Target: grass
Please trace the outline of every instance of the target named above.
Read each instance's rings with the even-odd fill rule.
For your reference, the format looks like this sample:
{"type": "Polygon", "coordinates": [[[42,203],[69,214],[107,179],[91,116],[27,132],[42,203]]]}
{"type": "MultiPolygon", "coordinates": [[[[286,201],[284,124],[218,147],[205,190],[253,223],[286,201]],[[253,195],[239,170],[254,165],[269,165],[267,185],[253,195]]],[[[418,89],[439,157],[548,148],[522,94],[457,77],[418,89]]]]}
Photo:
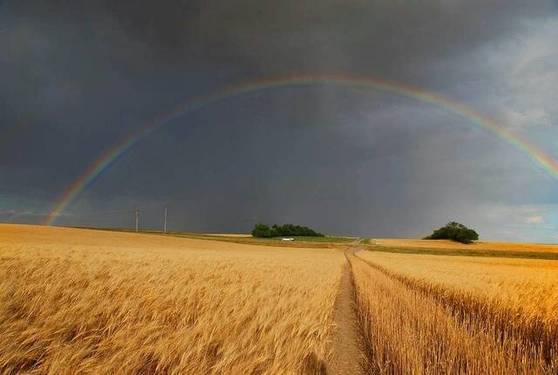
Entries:
{"type": "Polygon", "coordinates": [[[558,304],[558,294],[554,286],[558,280],[558,264],[553,262],[511,259],[505,261],[484,259],[361,252],[351,258],[357,297],[357,307],[360,323],[363,328],[370,363],[378,373],[387,374],[399,373],[432,374],[484,373],[491,374],[556,373],[558,369],[558,318],[554,315],[558,304]]]}
{"type": "Polygon", "coordinates": [[[266,374],[285,373],[323,373],[329,352],[328,339],[332,326],[332,310],[344,260],[342,254],[333,250],[271,248],[213,241],[113,232],[22,226],[0,226],[0,348],[0,373],[142,373],[266,374]]]}
{"type": "Polygon", "coordinates": [[[480,249],[474,248],[436,248],[414,247],[398,247],[384,246],[375,244],[373,245],[367,245],[365,249],[372,251],[405,254],[423,254],[430,255],[453,256],[489,257],[516,258],[529,259],[558,260],[558,252],[533,251],[503,250],[480,249]]]}
{"type": "MultiPolygon", "coordinates": [[[[330,243],[347,243],[354,242],[357,238],[345,237],[325,236],[321,237],[303,236],[286,236],[295,239],[295,241],[307,242],[330,243]]],[[[277,241],[282,241],[282,237],[277,237],[270,240],[277,241]]],[[[255,237],[254,240],[258,240],[255,237]]]]}
{"type": "Polygon", "coordinates": [[[386,247],[413,248],[426,248],[435,249],[454,250],[458,249],[473,250],[510,251],[516,251],[527,252],[531,251],[538,252],[558,252],[558,245],[554,244],[520,243],[476,241],[469,244],[465,244],[449,240],[435,240],[413,239],[380,239],[376,238],[372,241],[377,245],[386,247]]]}
{"type": "MultiPolygon", "coordinates": [[[[290,236],[296,241],[281,241],[283,237],[269,238],[255,238],[248,235],[244,237],[237,234],[230,235],[224,234],[215,234],[197,233],[172,231],[167,233],[151,230],[141,230],[140,234],[145,234],[180,237],[183,238],[198,239],[227,242],[250,245],[273,246],[303,248],[344,248],[344,245],[358,239],[355,237],[326,236],[322,237],[300,236],[290,236]]],[[[135,230],[127,228],[77,228],[84,229],[106,231],[135,233],[135,230]]]]}
{"type": "Polygon", "coordinates": [[[219,235],[196,234],[188,233],[172,233],[168,236],[175,236],[184,238],[199,239],[249,245],[295,248],[306,248],[327,249],[329,248],[344,249],[348,243],[354,240],[347,240],[336,237],[332,239],[329,237],[324,237],[319,240],[311,240],[316,237],[306,237],[302,240],[298,239],[294,241],[281,241],[281,238],[263,238],[243,237],[219,235]]]}

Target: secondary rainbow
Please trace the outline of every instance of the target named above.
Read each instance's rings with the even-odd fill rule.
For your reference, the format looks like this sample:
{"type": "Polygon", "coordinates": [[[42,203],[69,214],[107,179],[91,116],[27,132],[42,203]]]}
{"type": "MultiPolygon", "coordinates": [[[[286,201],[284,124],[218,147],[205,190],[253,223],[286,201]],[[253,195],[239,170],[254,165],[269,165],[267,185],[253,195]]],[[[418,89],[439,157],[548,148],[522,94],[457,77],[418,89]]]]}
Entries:
{"type": "Polygon", "coordinates": [[[286,87],[298,87],[324,85],[353,88],[361,88],[384,92],[415,99],[419,101],[440,107],[449,112],[464,118],[470,122],[487,130],[515,147],[524,153],[551,176],[558,179],[558,162],[526,139],[507,129],[494,119],[478,112],[468,106],[451,100],[438,94],[426,91],[421,88],[394,81],[390,81],[379,78],[342,75],[293,75],[260,80],[229,86],[212,94],[199,97],[189,100],[172,111],[157,117],[146,124],[140,129],[130,134],[112,146],[96,159],[64,192],[57,201],[45,221],[46,226],[54,224],[57,217],[84,191],[104,172],[108,170],[117,160],[144,138],[187,113],[222,100],[263,90],[286,87]]]}

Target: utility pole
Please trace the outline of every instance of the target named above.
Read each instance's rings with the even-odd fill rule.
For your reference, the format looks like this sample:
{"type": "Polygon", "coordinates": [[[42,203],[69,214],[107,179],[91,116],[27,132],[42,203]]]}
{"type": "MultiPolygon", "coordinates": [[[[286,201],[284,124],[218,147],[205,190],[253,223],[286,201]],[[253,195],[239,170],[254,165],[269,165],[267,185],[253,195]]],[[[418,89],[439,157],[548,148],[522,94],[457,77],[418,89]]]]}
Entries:
{"type": "Polygon", "coordinates": [[[164,216],[164,223],[163,232],[166,233],[167,233],[167,223],[168,209],[169,208],[165,207],[164,216]]]}
{"type": "Polygon", "coordinates": [[[136,207],[135,214],[135,231],[138,232],[139,232],[139,211],[136,207]]]}

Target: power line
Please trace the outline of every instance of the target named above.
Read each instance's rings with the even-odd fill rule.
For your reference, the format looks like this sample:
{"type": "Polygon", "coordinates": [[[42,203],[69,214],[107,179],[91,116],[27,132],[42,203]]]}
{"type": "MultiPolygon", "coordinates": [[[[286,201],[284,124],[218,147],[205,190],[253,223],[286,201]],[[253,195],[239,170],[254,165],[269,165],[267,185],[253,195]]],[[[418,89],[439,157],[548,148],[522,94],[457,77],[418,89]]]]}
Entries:
{"type": "Polygon", "coordinates": [[[139,232],[139,211],[136,207],[135,214],[135,231],[138,232],[139,232]]]}
{"type": "Polygon", "coordinates": [[[165,207],[164,214],[164,223],[163,232],[166,233],[167,233],[167,221],[168,213],[168,209],[169,208],[165,207]]]}

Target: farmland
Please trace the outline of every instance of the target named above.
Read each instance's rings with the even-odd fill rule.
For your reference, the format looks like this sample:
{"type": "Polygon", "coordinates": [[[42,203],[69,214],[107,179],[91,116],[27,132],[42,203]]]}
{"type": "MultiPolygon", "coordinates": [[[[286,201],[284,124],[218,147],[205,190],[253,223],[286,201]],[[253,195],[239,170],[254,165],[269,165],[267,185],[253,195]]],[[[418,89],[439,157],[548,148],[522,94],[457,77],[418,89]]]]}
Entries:
{"type": "Polygon", "coordinates": [[[480,250],[509,251],[536,252],[553,252],[558,253],[558,245],[552,244],[515,243],[503,242],[484,242],[478,241],[472,244],[464,244],[447,240],[429,240],[407,239],[375,239],[371,241],[378,246],[394,248],[436,249],[443,249],[448,251],[455,250],[480,250]]]}
{"type": "MultiPolygon", "coordinates": [[[[317,243],[299,241],[294,244],[271,240],[260,242],[238,235],[140,234],[111,231],[12,225],[0,225],[0,364],[0,373],[73,373],[312,374],[478,374],[553,374],[557,372],[558,334],[558,260],[509,258],[505,245],[496,249],[498,256],[463,256],[452,252],[468,248],[447,242],[386,240],[392,244],[360,243],[337,238],[317,243]],[[382,251],[389,245],[410,253],[382,251]],[[435,246],[444,253],[433,255],[427,251],[435,246]]],[[[525,244],[532,253],[552,253],[552,247],[525,244]]]]}
{"type": "Polygon", "coordinates": [[[113,232],[19,226],[1,226],[0,238],[0,373],[19,373],[33,370],[55,374],[72,372],[115,373],[272,373],[320,372],[328,355],[327,337],[332,327],[331,314],[344,260],[342,253],[333,250],[311,249],[288,249],[242,245],[231,243],[113,232]]]}
{"type": "Polygon", "coordinates": [[[444,255],[485,257],[498,257],[532,259],[558,260],[558,245],[548,244],[513,243],[499,242],[476,242],[472,244],[464,244],[446,240],[392,239],[366,239],[365,243],[369,249],[377,251],[407,254],[421,254],[444,255]]]}
{"type": "Polygon", "coordinates": [[[487,373],[494,374],[553,373],[557,372],[558,322],[555,313],[558,303],[558,292],[555,287],[558,281],[558,261],[421,255],[361,251],[351,258],[357,293],[358,316],[366,339],[371,366],[379,373],[487,373]]]}
{"type": "Polygon", "coordinates": [[[558,262],[542,260],[525,260],[521,259],[464,257],[421,255],[408,255],[377,252],[361,252],[358,257],[405,277],[414,279],[423,283],[432,283],[481,298],[504,304],[512,308],[523,310],[544,320],[551,319],[558,310],[558,279],[558,262]]]}

